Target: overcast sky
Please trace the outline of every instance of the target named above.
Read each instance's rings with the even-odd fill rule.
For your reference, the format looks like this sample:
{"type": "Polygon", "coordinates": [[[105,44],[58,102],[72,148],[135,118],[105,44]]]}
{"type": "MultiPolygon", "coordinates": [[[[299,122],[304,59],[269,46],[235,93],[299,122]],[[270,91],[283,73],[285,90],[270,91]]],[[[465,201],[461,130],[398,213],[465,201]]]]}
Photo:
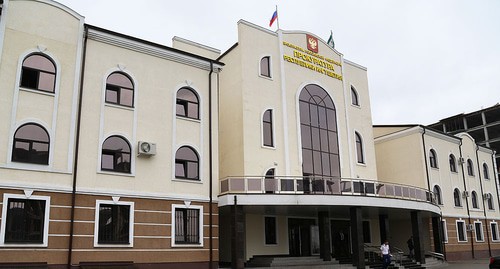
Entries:
{"type": "Polygon", "coordinates": [[[178,36],[225,51],[237,41],[237,21],[243,19],[272,30],[276,30],[276,22],[271,29],[268,23],[277,4],[280,28],[287,30],[302,30],[311,32],[326,40],[333,29],[336,48],[347,59],[367,67],[373,120],[373,124],[429,124],[453,115],[470,112],[495,105],[500,101],[500,0],[325,0],[321,1],[275,0],[191,0],[175,1],[153,0],[59,0],[64,4],[84,16],[86,23],[143,39],[170,46],[172,37],[178,36]]]}

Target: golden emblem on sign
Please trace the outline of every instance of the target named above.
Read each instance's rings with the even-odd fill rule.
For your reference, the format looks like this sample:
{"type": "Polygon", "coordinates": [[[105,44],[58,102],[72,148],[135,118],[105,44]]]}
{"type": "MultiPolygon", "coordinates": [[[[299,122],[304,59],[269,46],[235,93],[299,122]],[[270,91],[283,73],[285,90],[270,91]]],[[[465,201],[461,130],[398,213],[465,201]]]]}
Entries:
{"type": "Polygon", "coordinates": [[[318,39],[316,37],[307,34],[306,37],[307,44],[307,48],[311,51],[315,53],[318,53],[318,39]]]}

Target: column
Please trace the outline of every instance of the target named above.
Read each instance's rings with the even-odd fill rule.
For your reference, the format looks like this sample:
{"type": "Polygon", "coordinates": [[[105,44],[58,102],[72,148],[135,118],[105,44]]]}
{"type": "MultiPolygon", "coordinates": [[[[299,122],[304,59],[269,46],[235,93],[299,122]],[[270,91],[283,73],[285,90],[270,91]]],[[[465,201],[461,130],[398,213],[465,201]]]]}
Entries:
{"type": "Polygon", "coordinates": [[[390,236],[389,224],[389,220],[387,215],[379,215],[379,219],[380,235],[381,238],[379,239],[381,240],[380,244],[382,244],[385,240],[389,240],[390,243],[391,238],[389,238],[390,236]]]}
{"type": "Polygon", "coordinates": [[[350,221],[352,236],[353,265],[357,267],[356,268],[360,269],[364,269],[365,267],[364,241],[363,235],[362,216],[362,207],[350,207],[350,215],[351,221],[350,221]]]}
{"type": "Polygon", "coordinates": [[[325,261],[331,261],[332,257],[331,252],[331,230],[330,225],[329,212],[328,211],[318,212],[319,228],[320,251],[320,257],[325,261]]]}
{"type": "Polygon", "coordinates": [[[423,242],[423,238],[422,238],[424,226],[422,223],[422,215],[421,211],[412,211],[411,214],[412,232],[414,244],[415,257],[416,261],[422,263],[420,264],[425,264],[425,251],[423,242]]]}
{"type": "Polygon", "coordinates": [[[243,269],[245,261],[245,217],[242,206],[233,205],[231,209],[231,268],[238,269],[243,269]]]}
{"type": "Polygon", "coordinates": [[[435,252],[444,254],[442,238],[443,238],[443,231],[441,225],[441,218],[439,217],[432,217],[432,226],[434,242],[434,250],[435,252]]]}

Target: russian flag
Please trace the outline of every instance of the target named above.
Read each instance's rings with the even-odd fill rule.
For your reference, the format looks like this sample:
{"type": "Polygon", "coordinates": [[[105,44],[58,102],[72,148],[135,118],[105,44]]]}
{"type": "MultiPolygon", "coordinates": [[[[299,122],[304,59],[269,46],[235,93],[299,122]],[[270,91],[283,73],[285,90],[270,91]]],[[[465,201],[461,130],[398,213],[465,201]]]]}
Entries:
{"type": "Polygon", "coordinates": [[[269,27],[273,26],[272,25],[277,19],[278,14],[277,13],[277,9],[273,14],[271,19],[270,22],[269,27]]]}

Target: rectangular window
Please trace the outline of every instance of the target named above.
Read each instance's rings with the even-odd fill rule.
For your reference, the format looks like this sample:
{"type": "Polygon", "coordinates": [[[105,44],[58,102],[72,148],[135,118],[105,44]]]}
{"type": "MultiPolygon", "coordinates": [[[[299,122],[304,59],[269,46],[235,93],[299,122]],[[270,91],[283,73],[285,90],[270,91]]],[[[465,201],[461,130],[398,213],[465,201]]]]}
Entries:
{"type": "Polygon", "coordinates": [[[364,221],[362,222],[363,226],[363,233],[364,243],[371,243],[371,237],[370,222],[368,221],[364,221]]]}
{"type": "Polygon", "coordinates": [[[498,226],[496,222],[490,222],[491,233],[492,237],[492,241],[499,241],[498,226]]]}
{"type": "Polygon", "coordinates": [[[262,121],[263,127],[263,142],[264,146],[274,147],[273,134],[273,122],[272,111],[273,110],[269,109],[267,110],[266,110],[263,116],[263,123],[262,121]]]}
{"type": "Polygon", "coordinates": [[[31,196],[28,200],[25,195],[4,194],[2,220],[1,233],[5,236],[0,239],[0,244],[9,245],[18,245],[22,246],[29,245],[47,245],[48,235],[49,211],[50,197],[36,196],[31,196]]]}
{"type": "Polygon", "coordinates": [[[457,221],[456,224],[457,230],[458,242],[466,242],[467,240],[466,235],[466,231],[465,222],[463,221],[457,221]]]}
{"type": "Polygon", "coordinates": [[[277,244],[277,236],[276,229],[277,231],[276,221],[276,217],[265,217],[265,244],[268,245],[273,245],[277,244]]]}
{"type": "Polygon", "coordinates": [[[475,233],[476,241],[481,242],[485,241],[484,240],[483,231],[483,227],[482,222],[474,222],[474,228],[475,233]]]}
{"type": "Polygon", "coordinates": [[[198,209],[179,208],[175,208],[175,244],[200,244],[200,210],[198,209]]]}
{"type": "Polygon", "coordinates": [[[133,244],[133,226],[134,204],[133,202],[123,202],[99,201],[96,201],[96,215],[95,232],[96,236],[94,239],[94,245],[108,245],[115,246],[119,245],[130,246],[133,244]]]}
{"type": "Polygon", "coordinates": [[[442,220],[441,223],[443,235],[443,241],[444,243],[448,243],[447,225],[446,220],[442,220]]]}

